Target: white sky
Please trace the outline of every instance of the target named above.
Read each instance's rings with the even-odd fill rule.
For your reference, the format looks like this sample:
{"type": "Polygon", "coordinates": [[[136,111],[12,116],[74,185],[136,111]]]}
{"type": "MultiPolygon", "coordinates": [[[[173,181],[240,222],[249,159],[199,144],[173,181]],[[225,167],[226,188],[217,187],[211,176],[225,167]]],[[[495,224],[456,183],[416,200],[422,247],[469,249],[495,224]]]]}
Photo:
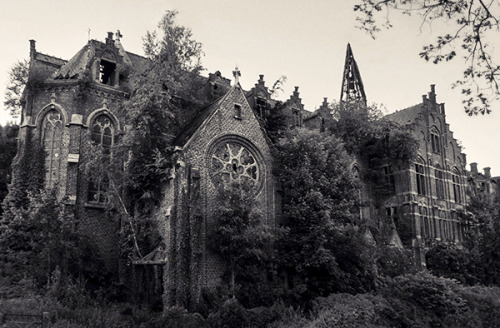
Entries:
{"type": "MultiPolygon", "coordinates": [[[[3,49],[0,53],[0,86],[2,97],[9,69],[19,59],[29,58],[29,39],[37,40],[36,47],[39,52],[69,60],[88,41],[88,30],[91,29],[91,38],[104,41],[106,32],[120,30],[123,36],[121,41],[127,51],[142,54],[142,37],[148,29],[153,31],[166,9],[178,9],[178,22],[192,29],[195,39],[203,44],[205,55],[203,63],[207,70],[206,74],[220,70],[224,76],[230,77],[236,64],[242,72],[240,82],[247,91],[257,82],[259,74],[263,74],[267,85],[271,86],[282,74],[288,78],[281,98],[286,99],[292,94],[294,86],[298,86],[305,108],[312,111],[320,105],[324,97],[333,100],[339,100],[346,45],[350,42],[361,73],[369,103],[384,104],[389,113],[421,102],[421,95],[430,91],[430,84],[436,84],[437,101],[446,103],[447,120],[454,135],[464,147],[468,162],[479,162],[479,168],[490,166],[494,175],[500,162],[500,131],[497,127],[500,122],[500,105],[493,105],[493,114],[469,118],[462,109],[460,89],[451,90],[451,84],[462,76],[463,62],[459,57],[450,63],[436,65],[424,62],[418,55],[423,45],[431,42],[441,29],[435,26],[420,26],[419,19],[392,15],[394,28],[380,33],[375,41],[356,27],[353,1],[333,0],[300,1],[296,0],[146,0],[88,0],[84,1],[66,0],[0,0],[0,43],[3,49]]],[[[12,119],[0,107],[0,125],[12,119]]]]}

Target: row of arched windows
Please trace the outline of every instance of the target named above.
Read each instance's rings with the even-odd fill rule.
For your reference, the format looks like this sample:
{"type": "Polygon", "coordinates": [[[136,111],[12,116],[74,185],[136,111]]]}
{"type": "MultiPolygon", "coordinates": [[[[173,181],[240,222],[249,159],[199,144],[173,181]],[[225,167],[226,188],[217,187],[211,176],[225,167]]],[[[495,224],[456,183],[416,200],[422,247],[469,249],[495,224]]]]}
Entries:
{"type": "MultiPolygon", "coordinates": [[[[42,128],[41,135],[42,144],[45,152],[46,185],[49,189],[53,187],[57,184],[60,174],[61,166],[61,156],[64,125],[64,119],[62,113],[55,108],[51,108],[44,116],[41,127],[42,128]]],[[[106,165],[111,159],[111,150],[114,143],[115,133],[116,128],[111,117],[105,113],[101,113],[91,120],[89,127],[90,137],[92,144],[102,151],[102,160],[106,165]]],[[[91,203],[101,203],[105,201],[105,193],[107,188],[108,182],[104,175],[99,179],[94,179],[88,183],[88,190],[87,201],[91,203]]]]}

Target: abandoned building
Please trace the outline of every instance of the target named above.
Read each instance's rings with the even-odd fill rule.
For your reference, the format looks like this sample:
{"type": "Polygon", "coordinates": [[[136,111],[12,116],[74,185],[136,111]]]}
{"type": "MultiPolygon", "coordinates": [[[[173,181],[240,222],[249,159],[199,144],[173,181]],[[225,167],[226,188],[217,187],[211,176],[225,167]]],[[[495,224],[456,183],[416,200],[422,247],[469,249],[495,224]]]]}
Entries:
{"type": "MultiPolygon", "coordinates": [[[[91,40],[68,61],[40,53],[36,50],[35,41],[30,41],[30,78],[38,82],[37,87],[25,93],[19,137],[19,152],[23,151],[23,143],[29,134],[42,145],[46,153],[46,188],[58,187],[59,197],[66,199],[66,211],[78,224],[79,229],[91,235],[110,268],[119,271],[120,246],[118,234],[120,227],[119,221],[109,219],[105,209],[103,190],[107,188],[106,181],[90,181],[80,164],[92,157],[91,145],[97,145],[109,152],[126,131],[118,105],[130,96],[126,81],[134,71],[139,71],[148,63],[146,58],[125,51],[120,41],[121,34],[109,33],[104,42],[91,40]],[[86,94],[82,96],[78,91],[82,82],[86,83],[86,94]]],[[[269,141],[261,121],[275,108],[277,101],[272,99],[262,74],[250,90],[245,91],[238,81],[239,72],[235,70],[233,82],[217,72],[205,78],[206,85],[218,98],[176,137],[174,159],[176,163],[164,187],[164,198],[158,211],[163,219],[161,231],[165,245],[174,254],[182,247],[178,238],[187,223],[201,241],[196,263],[197,267],[189,278],[194,295],[198,295],[202,287],[215,286],[220,280],[220,260],[210,254],[206,247],[206,232],[216,193],[222,182],[244,180],[250,182],[267,224],[274,225],[280,209],[280,190],[272,174],[269,141]],[[189,200],[198,204],[200,216],[198,221],[185,222],[173,219],[186,193],[189,200]]],[[[410,222],[413,228],[412,244],[419,259],[424,262],[423,252],[434,240],[461,241],[462,229],[456,215],[467,204],[467,192],[472,180],[476,189],[493,194],[497,180],[491,177],[488,168],[483,175],[477,171],[477,165],[471,165],[471,172],[466,170],[466,157],[446,122],[445,105],[438,103],[434,85],[420,104],[390,114],[386,118],[399,124],[412,133],[420,143],[417,160],[402,171],[394,172],[387,167],[388,180],[393,186],[394,193],[379,210],[367,205],[360,211],[365,218],[380,216],[380,211],[394,222],[395,230],[389,242],[397,246],[401,244],[397,231],[398,225],[403,221],[410,222]]],[[[333,120],[326,97],[321,107],[312,112],[305,109],[296,86],[290,98],[281,104],[290,127],[314,129],[324,131],[328,120],[333,120]]],[[[356,98],[366,104],[366,96],[358,67],[348,44],[340,101],[356,98]]],[[[169,275],[167,251],[159,251],[136,263],[166,266],[163,276],[166,295],[184,278],[180,275],[169,275]]],[[[354,175],[359,168],[354,162],[352,168],[354,175]]]]}

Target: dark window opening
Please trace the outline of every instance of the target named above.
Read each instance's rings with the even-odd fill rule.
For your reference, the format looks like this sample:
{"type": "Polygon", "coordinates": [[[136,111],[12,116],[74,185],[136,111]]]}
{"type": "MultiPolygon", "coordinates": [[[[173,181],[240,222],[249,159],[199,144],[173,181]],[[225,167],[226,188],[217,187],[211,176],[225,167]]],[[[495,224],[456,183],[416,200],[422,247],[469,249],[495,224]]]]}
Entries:
{"type": "Polygon", "coordinates": [[[99,71],[100,75],[99,77],[100,83],[110,85],[114,85],[115,73],[116,68],[116,64],[105,60],[101,59],[100,64],[100,69],[99,71]]]}
{"type": "Polygon", "coordinates": [[[294,120],[295,126],[299,127],[301,126],[300,121],[300,112],[298,111],[294,111],[294,120]]]}
{"type": "Polygon", "coordinates": [[[234,117],[240,119],[241,119],[241,106],[237,104],[235,104],[234,107],[234,117]]]}
{"type": "Polygon", "coordinates": [[[415,164],[416,173],[417,187],[417,191],[419,195],[425,195],[425,176],[424,169],[423,165],[417,164],[415,164]]]}
{"type": "Polygon", "coordinates": [[[256,110],[258,114],[261,118],[265,118],[265,117],[267,114],[267,103],[265,99],[261,98],[257,98],[256,101],[256,110]]]}
{"type": "Polygon", "coordinates": [[[440,149],[441,149],[440,145],[440,141],[439,137],[436,132],[433,132],[431,135],[432,151],[436,153],[440,153],[440,149]]]}
{"type": "Polygon", "coordinates": [[[445,199],[444,190],[443,171],[439,170],[435,170],[436,188],[436,195],[438,199],[445,199]]]}
{"type": "Polygon", "coordinates": [[[455,203],[460,203],[462,202],[461,197],[460,183],[459,176],[456,174],[452,174],[452,181],[453,187],[454,199],[455,203]]]}
{"type": "Polygon", "coordinates": [[[397,194],[396,193],[395,178],[391,168],[389,166],[385,166],[384,168],[385,182],[387,189],[388,193],[391,195],[397,194]]]}

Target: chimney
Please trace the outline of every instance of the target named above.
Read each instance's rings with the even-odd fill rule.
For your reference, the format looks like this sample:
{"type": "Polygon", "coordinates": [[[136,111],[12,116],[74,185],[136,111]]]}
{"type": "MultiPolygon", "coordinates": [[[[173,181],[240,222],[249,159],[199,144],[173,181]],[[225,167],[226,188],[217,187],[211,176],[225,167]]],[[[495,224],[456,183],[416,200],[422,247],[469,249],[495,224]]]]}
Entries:
{"type": "Polygon", "coordinates": [[[35,59],[36,49],[36,41],[34,40],[29,40],[30,44],[30,59],[35,59]]]}
{"type": "Polygon", "coordinates": [[[475,175],[479,174],[478,173],[477,166],[478,164],[474,162],[472,163],[470,163],[471,172],[475,175]]]}
{"type": "Polygon", "coordinates": [[[108,36],[107,34],[106,43],[108,45],[113,45],[114,43],[113,37],[114,33],[112,32],[107,32],[108,36]]]}
{"type": "Polygon", "coordinates": [[[293,93],[294,97],[299,97],[299,90],[298,92],[299,87],[297,86],[295,86],[295,89],[293,93]]]}
{"type": "Polygon", "coordinates": [[[259,76],[258,84],[263,86],[265,84],[264,80],[264,76],[265,75],[261,74],[259,76]]]}
{"type": "Polygon", "coordinates": [[[425,95],[422,95],[422,103],[425,105],[427,102],[427,95],[423,94],[425,95]]]}
{"type": "Polygon", "coordinates": [[[484,173],[484,174],[487,178],[491,178],[491,171],[490,173],[491,168],[489,167],[485,167],[484,169],[483,167],[484,173]]]}

